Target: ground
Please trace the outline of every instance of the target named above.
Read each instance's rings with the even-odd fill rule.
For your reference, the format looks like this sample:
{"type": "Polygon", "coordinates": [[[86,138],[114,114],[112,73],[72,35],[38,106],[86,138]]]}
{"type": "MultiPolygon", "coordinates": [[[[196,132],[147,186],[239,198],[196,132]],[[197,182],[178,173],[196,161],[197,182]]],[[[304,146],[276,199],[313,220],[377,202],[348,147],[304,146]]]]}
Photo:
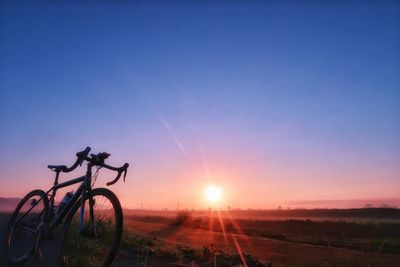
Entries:
{"type": "MultiPolygon", "coordinates": [[[[242,261],[249,266],[400,266],[400,218],[398,210],[385,213],[385,215],[353,213],[353,217],[344,217],[334,212],[337,217],[317,212],[312,216],[300,212],[296,215],[285,213],[275,213],[247,211],[214,213],[210,211],[196,212],[187,212],[191,215],[183,221],[177,222],[176,211],[163,212],[139,211],[125,211],[123,240],[113,267],[152,266],[239,266],[242,261]]],[[[46,244],[44,261],[33,260],[24,267],[55,266],[56,242],[52,241],[46,244]]],[[[0,216],[0,228],[4,230],[8,217],[6,213],[0,216]]],[[[6,264],[0,260],[0,267],[6,264]]]]}

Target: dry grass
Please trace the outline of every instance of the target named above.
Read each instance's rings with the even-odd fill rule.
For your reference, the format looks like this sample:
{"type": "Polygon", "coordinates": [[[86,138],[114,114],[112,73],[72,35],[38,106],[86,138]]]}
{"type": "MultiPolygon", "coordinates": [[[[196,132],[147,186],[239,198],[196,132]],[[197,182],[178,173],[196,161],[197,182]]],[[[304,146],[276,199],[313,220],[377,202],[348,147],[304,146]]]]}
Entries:
{"type": "MultiPolygon", "coordinates": [[[[170,212],[165,216],[156,215],[152,213],[144,214],[130,214],[125,217],[125,233],[138,234],[146,238],[161,241],[173,252],[166,252],[166,255],[175,255],[178,261],[184,259],[188,261],[191,257],[178,257],[179,253],[174,250],[180,246],[187,247],[195,251],[200,251],[205,247],[212,247],[216,250],[227,255],[236,255],[241,260],[246,259],[246,255],[251,255],[252,259],[258,259],[267,264],[281,266],[400,266],[400,238],[400,224],[394,223],[358,223],[334,220],[330,221],[294,220],[288,220],[270,221],[250,219],[237,219],[226,216],[219,219],[217,215],[190,216],[185,222],[177,224],[174,216],[170,212]]],[[[193,256],[193,260],[199,258],[193,256]]]]}

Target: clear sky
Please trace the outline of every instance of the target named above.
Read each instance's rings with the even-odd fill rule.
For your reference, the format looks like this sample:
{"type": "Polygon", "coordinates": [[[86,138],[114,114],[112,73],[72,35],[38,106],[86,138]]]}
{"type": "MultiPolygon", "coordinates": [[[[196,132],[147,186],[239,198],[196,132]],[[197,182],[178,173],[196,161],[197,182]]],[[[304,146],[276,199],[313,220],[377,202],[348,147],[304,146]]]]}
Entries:
{"type": "MultiPolygon", "coordinates": [[[[114,4],[66,4],[14,4],[2,1],[0,8],[0,196],[22,196],[31,189],[51,187],[53,174],[46,168],[47,164],[71,164],[75,159],[75,153],[89,145],[97,152],[106,151],[112,154],[108,163],[115,165],[131,164],[126,184],[121,182],[111,188],[120,196],[125,207],[139,207],[143,201],[145,207],[175,207],[178,200],[182,207],[205,207],[203,190],[210,182],[223,188],[223,204],[235,207],[273,207],[285,201],[329,199],[353,199],[399,197],[400,190],[400,6],[386,1],[381,4],[319,4],[309,0],[305,4],[252,2],[245,5],[234,2],[197,2],[174,1],[169,4],[118,1],[114,4]]],[[[103,174],[101,182],[112,178],[103,174]]],[[[71,176],[84,173],[83,168],[71,176]]]]}

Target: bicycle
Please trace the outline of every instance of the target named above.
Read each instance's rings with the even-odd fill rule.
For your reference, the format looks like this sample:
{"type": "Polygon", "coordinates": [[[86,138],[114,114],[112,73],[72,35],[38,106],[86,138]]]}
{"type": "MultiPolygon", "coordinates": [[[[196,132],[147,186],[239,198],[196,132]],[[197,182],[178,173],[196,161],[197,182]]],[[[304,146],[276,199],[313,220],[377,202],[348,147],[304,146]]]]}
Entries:
{"type": "Polygon", "coordinates": [[[20,201],[12,215],[6,230],[5,241],[5,256],[11,264],[20,264],[34,257],[43,258],[41,247],[44,240],[53,239],[56,233],[60,234],[57,257],[59,266],[110,266],[115,257],[122,235],[123,217],[121,205],[116,195],[107,188],[92,188],[101,167],[118,172],[117,176],[105,185],[109,186],[116,183],[124,172],[125,180],[129,164],[125,163],[122,167],[113,167],[103,162],[111,155],[105,152],[88,156],[91,148],[87,147],[86,149],[76,154],[77,158],[76,162],[70,167],[63,165],[48,165],[48,168],[55,172],[54,185],[46,192],[42,190],[34,190],[29,193],[20,201]],[[85,175],[62,183],[58,182],[61,171],[68,174],[86,161],[88,162],[85,175]],[[67,193],[61,202],[56,205],[55,198],[58,189],[81,183],[76,191],[67,193]],[[97,167],[96,172],[92,176],[92,167],[97,167]]]}

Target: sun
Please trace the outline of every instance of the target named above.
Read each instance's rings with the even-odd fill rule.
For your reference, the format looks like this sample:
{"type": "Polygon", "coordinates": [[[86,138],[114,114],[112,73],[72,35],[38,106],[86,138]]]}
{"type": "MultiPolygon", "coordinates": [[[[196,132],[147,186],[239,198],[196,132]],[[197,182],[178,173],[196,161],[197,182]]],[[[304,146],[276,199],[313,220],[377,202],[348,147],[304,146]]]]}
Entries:
{"type": "Polygon", "coordinates": [[[218,202],[221,198],[222,193],[221,188],[215,185],[210,185],[206,187],[204,193],[205,197],[209,202],[214,203],[218,202]]]}

